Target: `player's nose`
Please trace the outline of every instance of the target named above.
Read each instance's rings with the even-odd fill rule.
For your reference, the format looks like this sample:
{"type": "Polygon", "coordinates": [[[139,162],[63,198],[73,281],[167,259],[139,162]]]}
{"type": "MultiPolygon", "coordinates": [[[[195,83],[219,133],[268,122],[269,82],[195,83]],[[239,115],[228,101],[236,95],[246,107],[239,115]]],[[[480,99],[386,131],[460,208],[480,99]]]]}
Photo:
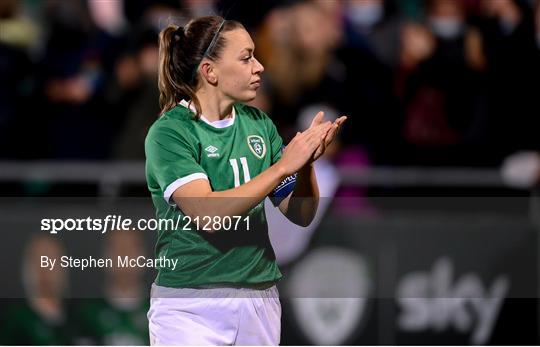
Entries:
{"type": "Polygon", "coordinates": [[[263,72],[264,70],[264,66],[255,58],[254,57],[255,61],[254,70],[253,69],[254,74],[259,74],[263,72]]]}

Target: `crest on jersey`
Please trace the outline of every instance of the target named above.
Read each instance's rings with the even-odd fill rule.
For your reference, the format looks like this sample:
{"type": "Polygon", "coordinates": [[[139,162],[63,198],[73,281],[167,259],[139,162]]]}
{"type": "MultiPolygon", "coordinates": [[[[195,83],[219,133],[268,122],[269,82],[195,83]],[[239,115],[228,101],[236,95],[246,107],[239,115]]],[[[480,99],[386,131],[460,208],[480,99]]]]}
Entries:
{"type": "Polygon", "coordinates": [[[262,159],[266,153],[266,146],[262,137],[258,135],[251,135],[246,138],[248,139],[247,140],[248,146],[254,155],[260,159],[262,159]]]}

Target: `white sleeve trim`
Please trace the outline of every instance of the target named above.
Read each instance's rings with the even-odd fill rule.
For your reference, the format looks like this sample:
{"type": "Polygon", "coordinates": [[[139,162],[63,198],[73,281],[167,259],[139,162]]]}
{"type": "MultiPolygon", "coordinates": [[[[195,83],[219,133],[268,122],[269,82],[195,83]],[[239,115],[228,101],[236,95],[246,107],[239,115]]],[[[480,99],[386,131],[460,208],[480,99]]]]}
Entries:
{"type": "Polygon", "coordinates": [[[165,190],[164,194],[164,198],[167,203],[171,205],[177,205],[173,202],[171,204],[170,199],[175,190],[184,185],[195,180],[200,179],[204,179],[208,180],[208,178],[206,174],[202,173],[194,173],[189,175],[188,175],[178,179],[171,183],[165,190]]]}

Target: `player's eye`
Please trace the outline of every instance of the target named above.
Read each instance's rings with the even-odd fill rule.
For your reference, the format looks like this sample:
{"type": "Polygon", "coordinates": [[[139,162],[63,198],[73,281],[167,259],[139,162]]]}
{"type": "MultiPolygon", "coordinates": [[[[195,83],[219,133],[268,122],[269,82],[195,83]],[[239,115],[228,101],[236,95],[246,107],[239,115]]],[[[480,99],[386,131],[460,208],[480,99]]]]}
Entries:
{"type": "Polygon", "coordinates": [[[247,62],[254,56],[249,56],[242,59],[242,60],[246,62],[247,62]]]}

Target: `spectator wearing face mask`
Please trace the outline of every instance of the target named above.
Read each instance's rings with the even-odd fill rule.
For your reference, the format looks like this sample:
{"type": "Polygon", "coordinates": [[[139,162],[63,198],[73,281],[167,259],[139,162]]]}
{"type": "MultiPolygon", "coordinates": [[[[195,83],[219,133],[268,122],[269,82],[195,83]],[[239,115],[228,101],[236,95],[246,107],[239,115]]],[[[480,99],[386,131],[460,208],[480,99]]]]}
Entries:
{"type": "Polygon", "coordinates": [[[342,134],[345,145],[364,148],[375,163],[387,163],[396,152],[399,124],[399,119],[396,101],[392,94],[393,74],[399,60],[399,34],[404,23],[404,18],[399,15],[391,2],[380,0],[349,0],[344,3],[343,11],[345,35],[343,43],[336,53],[339,60],[343,62],[346,77],[344,83],[347,94],[340,107],[344,107],[346,112],[351,115],[349,127],[342,134]]]}
{"type": "Polygon", "coordinates": [[[401,102],[403,113],[403,125],[401,134],[407,146],[404,155],[410,163],[426,165],[469,165],[481,163],[485,158],[481,155],[484,135],[484,121],[481,71],[485,64],[481,49],[481,40],[478,31],[469,27],[466,21],[467,17],[464,1],[444,0],[432,0],[427,3],[425,24],[408,24],[402,32],[402,37],[400,69],[396,77],[396,92],[401,102]]]}
{"type": "Polygon", "coordinates": [[[276,116],[275,122],[282,133],[285,141],[293,138],[296,132],[296,121],[301,109],[310,104],[317,103],[325,103],[345,113],[341,108],[346,97],[346,91],[343,82],[347,74],[341,61],[336,59],[335,52],[342,36],[341,11],[342,2],[295,0],[291,1],[278,1],[263,19],[256,32],[254,40],[258,47],[258,54],[268,73],[265,78],[265,103],[268,111],[276,116]]]}
{"type": "Polygon", "coordinates": [[[402,17],[397,14],[396,10],[391,3],[383,0],[348,0],[345,5],[344,11],[346,40],[346,45],[369,51],[379,60],[385,64],[391,66],[396,64],[399,51],[399,32],[404,21],[402,17]]]}

